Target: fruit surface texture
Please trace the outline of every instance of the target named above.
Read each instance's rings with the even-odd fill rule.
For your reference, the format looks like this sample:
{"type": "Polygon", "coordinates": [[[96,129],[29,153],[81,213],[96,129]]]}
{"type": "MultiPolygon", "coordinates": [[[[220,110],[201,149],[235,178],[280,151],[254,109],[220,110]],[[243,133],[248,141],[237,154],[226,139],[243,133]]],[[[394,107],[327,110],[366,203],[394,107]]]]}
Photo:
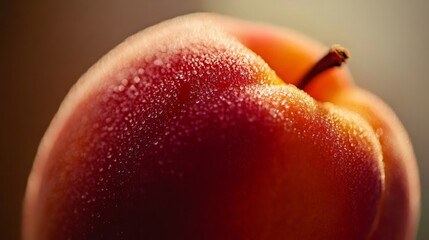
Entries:
{"type": "Polygon", "coordinates": [[[413,151],[406,133],[396,116],[381,100],[355,85],[346,67],[327,68],[301,89],[296,87],[311,68],[328,52],[328,48],[295,32],[210,14],[193,14],[166,21],[130,37],[102,58],[82,76],[66,97],[41,142],[28,183],[24,206],[23,239],[365,239],[413,239],[418,222],[419,198],[418,172],[413,151]]]}

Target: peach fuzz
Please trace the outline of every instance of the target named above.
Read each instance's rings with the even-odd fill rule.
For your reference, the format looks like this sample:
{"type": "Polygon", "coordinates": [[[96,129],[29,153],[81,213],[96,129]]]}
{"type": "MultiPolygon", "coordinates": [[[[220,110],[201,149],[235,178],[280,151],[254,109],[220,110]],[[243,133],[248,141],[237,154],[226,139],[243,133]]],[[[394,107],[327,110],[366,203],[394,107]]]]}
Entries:
{"type": "Polygon", "coordinates": [[[248,239],[412,239],[417,225],[419,202],[419,183],[413,151],[403,127],[388,107],[375,97],[355,86],[347,69],[343,67],[329,69],[321,73],[302,90],[295,87],[306,73],[327,51],[326,47],[292,31],[244,22],[209,14],[193,14],[164,22],[134,35],[115,48],[84,74],[67,96],[41,142],[28,184],[24,207],[23,226],[24,239],[248,239]]]}

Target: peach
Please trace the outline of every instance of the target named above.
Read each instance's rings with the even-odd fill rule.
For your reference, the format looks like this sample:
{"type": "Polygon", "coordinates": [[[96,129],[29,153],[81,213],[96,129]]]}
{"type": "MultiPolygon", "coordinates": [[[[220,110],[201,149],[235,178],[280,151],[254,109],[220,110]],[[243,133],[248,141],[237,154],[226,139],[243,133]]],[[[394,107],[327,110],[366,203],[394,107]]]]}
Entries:
{"type": "Polygon", "coordinates": [[[24,209],[23,239],[312,239],[412,239],[416,230],[419,206],[419,184],[414,154],[405,131],[393,112],[380,100],[355,86],[346,68],[327,66],[324,46],[294,32],[208,14],[193,14],[164,22],[132,36],[109,53],[84,74],[67,96],[41,142],[28,183],[24,209]]]}

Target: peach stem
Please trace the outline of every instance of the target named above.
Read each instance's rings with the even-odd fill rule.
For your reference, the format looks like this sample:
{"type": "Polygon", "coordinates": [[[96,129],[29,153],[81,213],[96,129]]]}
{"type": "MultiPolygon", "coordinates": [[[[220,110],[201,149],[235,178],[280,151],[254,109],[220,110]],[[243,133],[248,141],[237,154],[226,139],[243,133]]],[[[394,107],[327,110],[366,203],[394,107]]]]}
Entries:
{"type": "Polygon", "coordinates": [[[341,66],[350,56],[349,51],[345,48],[342,47],[338,45],[333,45],[330,49],[328,53],[322,58],[308,71],[297,85],[298,89],[304,89],[314,78],[314,77],[328,69],[341,66]]]}

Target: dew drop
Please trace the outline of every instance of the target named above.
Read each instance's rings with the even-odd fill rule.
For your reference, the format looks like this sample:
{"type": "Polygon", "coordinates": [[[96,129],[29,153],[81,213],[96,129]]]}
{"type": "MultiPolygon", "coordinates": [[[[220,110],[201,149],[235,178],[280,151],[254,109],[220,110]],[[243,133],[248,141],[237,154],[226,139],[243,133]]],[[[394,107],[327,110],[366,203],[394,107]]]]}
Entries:
{"type": "Polygon", "coordinates": [[[137,76],[133,78],[134,83],[139,83],[141,79],[139,79],[141,78],[137,76]]]}
{"type": "Polygon", "coordinates": [[[121,82],[122,85],[126,86],[128,84],[128,80],[126,79],[122,79],[121,82]]]}
{"type": "Polygon", "coordinates": [[[159,66],[163,64],[163,63],[162,59],[159,58],[155,60],[154,63],[156,66],[159,66]]]}

